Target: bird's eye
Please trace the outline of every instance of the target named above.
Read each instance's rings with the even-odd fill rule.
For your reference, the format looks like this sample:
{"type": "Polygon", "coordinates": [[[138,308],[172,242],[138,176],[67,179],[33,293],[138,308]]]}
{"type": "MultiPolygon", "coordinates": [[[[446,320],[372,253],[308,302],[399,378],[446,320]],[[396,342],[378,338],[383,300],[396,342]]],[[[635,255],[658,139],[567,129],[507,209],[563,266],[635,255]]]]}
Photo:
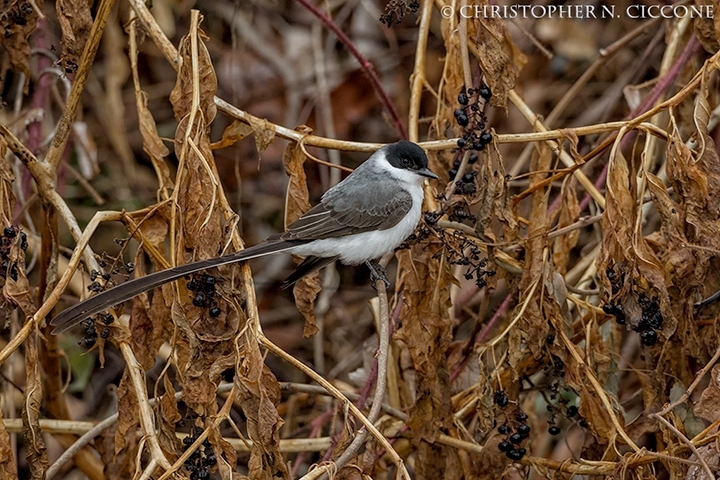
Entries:
{"type": "Polygon", "coordinates": [[[408,168],[410,165],[410,159],[406,157],[402,157],[400,160],[400,163],[402,167],[408,168]]]}

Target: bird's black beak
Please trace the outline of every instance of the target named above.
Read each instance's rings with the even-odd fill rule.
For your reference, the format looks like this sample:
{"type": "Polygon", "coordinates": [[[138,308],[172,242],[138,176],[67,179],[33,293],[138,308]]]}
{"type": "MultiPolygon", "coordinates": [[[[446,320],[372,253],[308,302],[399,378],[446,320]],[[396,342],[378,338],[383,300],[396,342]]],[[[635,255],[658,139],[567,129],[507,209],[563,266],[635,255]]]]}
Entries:
{"type": "Polygon", "coordinates": [[[438,180],[439,178],[437,175],[427,168],[422,168],[418,170],[417,169],[416,173],[422,176],[438,180]]]}

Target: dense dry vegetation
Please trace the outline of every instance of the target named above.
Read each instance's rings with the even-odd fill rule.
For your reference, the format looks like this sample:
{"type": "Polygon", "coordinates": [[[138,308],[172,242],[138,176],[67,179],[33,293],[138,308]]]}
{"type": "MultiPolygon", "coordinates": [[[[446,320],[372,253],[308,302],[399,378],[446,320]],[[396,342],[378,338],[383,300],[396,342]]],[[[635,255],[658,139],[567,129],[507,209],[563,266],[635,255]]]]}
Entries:
{"type": "Polygon", "coordinates": [[[0,220],[0,280],[5,321],[0,339],[0,478],[320,478],[572,478],[715,478],[719,469],[720,384],[719,303],[699,303],[720,289],[720,161],[718,154],[718,5],[708,0],[692,3],[717,17],[633,18],[621,1],[613,18],[467,18],[458,14],[465,1],[231,1],[110,0],[7,0],[1,5],[0,220]],[[281,255],[215,269],[146,293],[61,335],[50,334],[53,314],[87,296],[135,276],[254,245],[299,216],[346,173],[379,146],[402,138],[420,142],[441,180],[427,184],[425,212],[417,231],[388,263],[392,287],[371,287],[365,267],[332,266],[287,292],[279,288],[294,259],[281,255]]]}

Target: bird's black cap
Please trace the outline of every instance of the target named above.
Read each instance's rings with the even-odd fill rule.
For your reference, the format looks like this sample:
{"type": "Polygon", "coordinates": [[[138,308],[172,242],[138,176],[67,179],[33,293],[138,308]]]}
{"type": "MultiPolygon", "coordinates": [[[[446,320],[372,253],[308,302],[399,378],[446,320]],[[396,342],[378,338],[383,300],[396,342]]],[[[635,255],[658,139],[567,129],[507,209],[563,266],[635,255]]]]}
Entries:
{"type": "Polygon", "coordinates": [[[428,169],[428,159],[424,150],[418,145],[410,141],[403,140],[386,146],[386,158],[391,165],[399,169],[409,170],[426,177],[438,179],[437,175],[428,169]]]}

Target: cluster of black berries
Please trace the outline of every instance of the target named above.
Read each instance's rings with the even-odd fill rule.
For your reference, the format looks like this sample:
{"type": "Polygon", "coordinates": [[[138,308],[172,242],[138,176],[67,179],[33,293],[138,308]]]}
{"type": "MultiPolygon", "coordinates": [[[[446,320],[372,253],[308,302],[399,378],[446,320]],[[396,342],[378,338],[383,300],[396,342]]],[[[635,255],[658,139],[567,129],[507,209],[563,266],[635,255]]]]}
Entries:
{"type": "MultiPolygon", "coordinates": [[[[13,281],[17,281],[18,277],[18,272],[16,263],[11,260],[10,253],[12,246],[18,234],[18,230],[12,226],[6,226],[3,230],[0,245],[0,277],[10,277],[13,281]]],[[[27,237],[24,232],[20,232],[20,247],[24,252],[28,247],[27,237]]]]}
{"type": "Polygon", "coordinates": [[[640,295],[639,303],[642,310],[642,314],[640,322],[636,328],[636,331],[640,332],[641,340],[644,345],[651,346],[657,343],[658,339],[657,330],[662,329],[663,321],[663,317],[660,311],[660,307],[656,299],[649,299],[645,294],[640,295]]]}
{"type": "MultiPolygon", "coordinates": [[[[475,193],[477,189],[475,182],[475,178],[478,174],[478,171],[472,171],[465,173],[455,182],[455,194],[462,194],[471,195],[475,193]]],[[[457,175],[461,164],[461,155],[463,155],[463,151],[458,151],[452,167],[448,172],[451,181],[453,181],[457,175]]],[[[469,155],[468,164],[472,165],[476,163],[478,159],[477,153],[473,152],[469,155]]]]}
{"type": "Polygon", "coordinates": [[[619,325],[626,325],[626,318],[621,305],[618,303],[611,303],[613,302],[604,304],[602,308],[604,313],[611,316],[614,316],[616,321],[619,325]]]}
{"type": "Polygon", "coordinates": [[[454,116],[458,124],[463,128],[464,132],[462,137],[457,142],[458,147],[462,150],[472,150],[481,151],[492,142],[492,135],[485,130],[487,123],[487,117],[483,111],[484,103],[491,98],[492,94],[490,89],[486,84],[479,87],[461,92],[458,96],[458,101],[461,106],[454,111],[454,116]]]}
{"type": "Polygon", "coordinates": [[[417,0],[412,0],[408,3],[403,0],[391,0],[386,4],[384,13],[380,16],[379,21],[384,24],[389,28],[394,24],[400,24],[405,15],[409,13],[416,13],[419,9],[420,5],[417,0]]]}
{"type": "Polygon", "coordinates": [[[112,275],[123,274],[126,281],[130,279],[130,275],[135,271],[135,264],[132,262],[121,262],[119,266],[117,259],[111,257],[104,252],[103,253],[98,261],[99,266],[104,268],[111,264],[112,267],[110,272],[103,272],[92,269],[90,275],[91,284],[87,287],[89,291],[97,293],[115,285],[111,278],[112,275]],[[104,281],[101,285],[99,281],[100,278],[104,281]]]}
{"type": "MultiPolygon", "coordinates": [[[[466,280],[474,280],[475,284],[480,288],[484,288],[487,284],[487,278],[492,277],[496,274],[496,271],[487,269],[488,265],[488,259],[483,254],[482,250],[473,242],[467,239],[466,235],[458,230],[455,230],[452,234],[452,240],[448,240],[445,232],[439,233],[445,247],[444,252],[451,252],[449,263],[467,267],[466,271],[463,275],[466,280]],[[457,248],[452,246],[457,244],[457,248]]],[[[443,251],[439,251],[434,257],[439,258],[443,251]]]]}
{"type": "Polygon", "coordinates": [[[8,12],[8,16],[9,22],[5,27],[5,38],[12,36],[12,28],[9,23],[18,25],[23,26],[27,25],[28,21],[27,17],[33,13],[33,9],[29,2],[24,2],[19,6],[17,10],[12,10],[8,12]]]}
{"type": "MultiPolygon", "coordinates": [[[[556,425],[557,417],[561,415],[569,419],[573,418],[578,415],[578,407],[574,405],[570,404],[568,400],[561,398],[557,404],[548,403],[547,409],[551,416],[548,422],[549,426],[548,431],[550,435],[555,436],[561,433],[560,427],[556,425]]],[[[580,419],[580,425],[586,429],[587,425],[584,419],[580,419]]]]}
{"type": "Polygon", "coordinates": [[[222,313],[215,301],[217,280],[214,276],[203,273],[202,275],[197,275],[190,279],[187,284],[187,288],[195,293],[192,302],[194,306],[202,308],[210,305],[209,314],[212,317],[217,317],[222,313]]]}
{"type": "MultiPolygon", "coordinates": [[[[656,299],[651,300],[645,294],[641,294],[639,300],[642,311],[641,319],[637,326],[633,327],[633,330],[640,333],[641,341],[645,346],[651,346],[656,344],[658,340],[658,335],[657,330],[661,330],[664,320],[658,303],[656,299]]],[[[626,317],[620,303],[611,303],[604,304],[602,308],[607,315],[615,316],[616,322],[621,325],[626,324],[626,317]]]]}
{"type": "Polygon", "coordinates": [[[82,339],[78,341],[78,344],[87,348],[92,348],[96,343],[99,335],[102,339],[108,339],[111,335],[111,331],[107,326],[113,323],[114,319],[113,315],[109,313],[98,314],[94,317],[85,319],[82,323],[83,331],[85,335],[82,339]],[[98,321],[105,325],[100,327],[100,333],[98,336],[98,321]]]}
{"type": "MultiPolygon", "coordinates": [[[[498,449],[506,455],[510,460],[517,461],[521,460],[527,453],[526,448],[519,446],[525,439],[529,438],[531,427],[526,423],[528,418],[524,412],[520,411],[515,415],[515,421],[506,421],[501,425],[497,429],[500,434],[506,437],[498,443],[498,449]]],[[[507,404],[507,397],[503,391],[499,390],[494,393],[494,399],[495,403],[502,408],[507,404]],[[504,405],[498,402],[499,399],[504,402],[504,405]]]]}
{"type": "MultiPolygon", "coordinates": [[[[202,443],[201,448],[194,450],[190,456],[185,462],[185,469],[190,472],[190,480],[199,480],[206,479],[210,477],[209,469],[217,463],[215,454],[211,444],[207,438],[202,443]]],[[[193,428],[193,432],[183,439],[184,450],[187,450],[199,437],[204,430],[193,428]]]]}

